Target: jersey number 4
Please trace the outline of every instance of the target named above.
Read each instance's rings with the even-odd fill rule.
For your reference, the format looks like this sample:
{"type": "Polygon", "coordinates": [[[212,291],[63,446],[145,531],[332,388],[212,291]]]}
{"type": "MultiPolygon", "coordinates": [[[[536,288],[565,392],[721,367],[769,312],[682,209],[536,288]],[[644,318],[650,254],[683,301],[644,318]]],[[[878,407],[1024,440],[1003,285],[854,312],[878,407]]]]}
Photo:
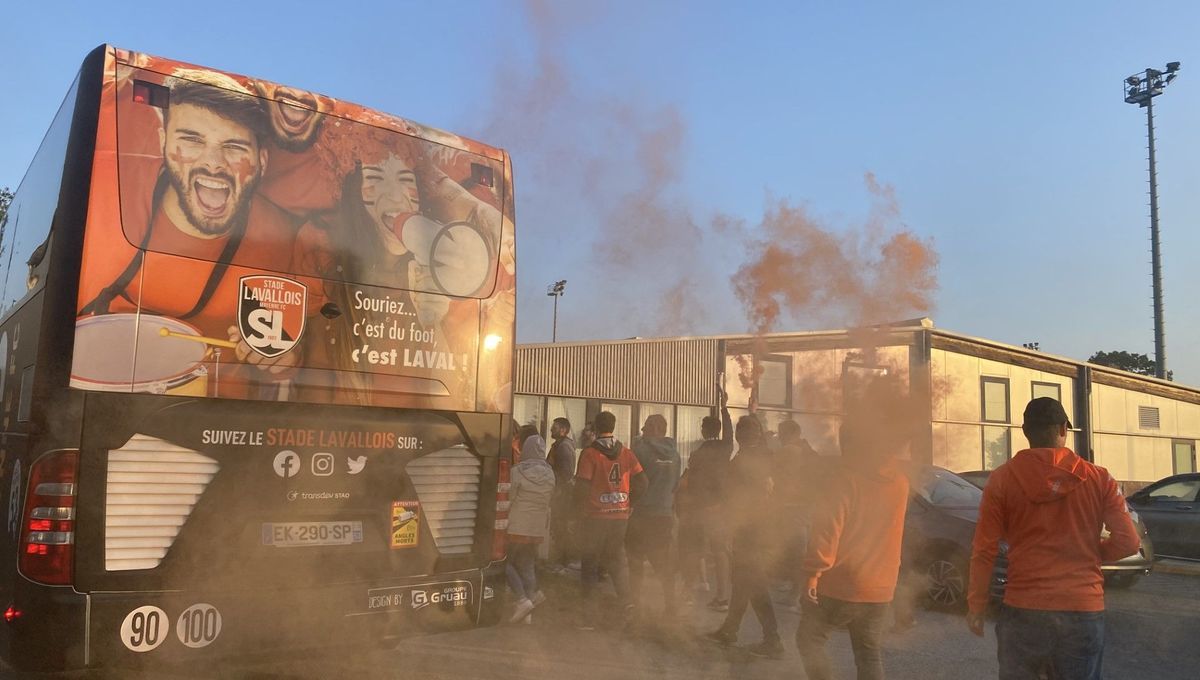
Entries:
{"type": "Polygon", "coordinates": [[[621,469],[619,463],[614,463],[610,470],[608,477],[608,481],[614,488],[618,488],[620,486],[621,476],[621,469]]]}

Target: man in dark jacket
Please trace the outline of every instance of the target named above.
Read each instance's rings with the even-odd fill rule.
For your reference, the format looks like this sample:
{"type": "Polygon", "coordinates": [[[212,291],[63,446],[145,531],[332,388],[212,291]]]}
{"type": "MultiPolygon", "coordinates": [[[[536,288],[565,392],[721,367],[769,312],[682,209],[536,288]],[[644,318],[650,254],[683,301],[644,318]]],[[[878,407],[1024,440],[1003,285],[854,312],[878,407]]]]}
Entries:
{"type": "Polygon", "coordinates": [[[817,453],[803,436],[801,427],[795,420],[786,420],[780,423],[778,430],[780,446],[774,456],[775,502],[780,515],[778,542],[780,549],[779,575],[792,585],[791,597],[793,609],[799,611],[802,586],[799,580],[800,566],[807,543],[810,518],[809,514],[815,497],[817,469],[817,453]]]}
{"type": "Polygon", "coordinates": [[[680,477],[681,463],[674,439],[667,436],[667,422],[663,415],[653,414],[648,416],[642,429],[642,436],[634,441],[633,451],[645,473],[648,483],[646,492],[633,507],[626,542],[632,590],[635,598],[640,600],[645,561],[649,561],[663,588],[665,612],[668,617],[676,615],[675,572],[672,556],[674,525],[674,498],[680,477]]]}
{"type": "Polygon", "coordinates": [[[728,613],[722,626],[707,637],[722,644],[735,644],[742,620],[748,606],[752,606],[762,628],[763,641],[748,648],[753,655],[774,658],[782,657],[783,649],[779,636],[777,621],[769,594],[769,567],[775,563],[777,553],[771,529],[774,521],[771,500],[774,483],[772,477],[772,454],[765,444],[764,430],[758,418],[750,414],[739,419],[735,435],[739,448],[729,467],[729,483],[724,498],[724,510],[729,517],[733,541],[731,565],[732,592],[728,613]]]}
{"type": "Polygon", "coordinates": [[[589,630],[594,629],[597,614],[594,598],[594,590],[599,581],[600,567],[604,567],[611,578],[620,604],[624,607],[626,618],[632,613],[633,604],[630,598],[625,547],[626,531],[632,503],[643,493],[647,485],[646,475],[634,453],[614,436],[616,417],[610,412],[600,412],[595,421],[596,440],[582,452],[576,472],[574,494],[582,518],[578,537],[582,560],[582,587],[585,605],[579,628],[589,630]]]}
{"type": "Polygon", "coordinates": [[[576,452],[575,443],[571,436],[571,423],[567,418],[558,417],[551,424],[550,433],[554,443],[547,457],[547,461],[553,469],[555,476],[555,487],[551,505],[551,561],[552,567],[560,570],[568,566],[574,551],[572,543],[571,526],[575,519],[573,509],[573,499],[571,487],[576,465],[576,452]]]}
{"type": "Polygon", "coordinates": [[[722,495],[733,449],[733,427],[726,403],[726,394],[721,390],[722,407],[720,419],[706,415],[701,422],[701,431],[704,441],[689,457],[687,469],[687,498],[683,511],[691,515],[687,521],[700,521],[703,525],[703,537],[713,558],[715,568],[716,594],[707,606],[717,611],[725,611],[729,608],[730,578],[730,541],[727,517],[722,509],[722,495]]]}

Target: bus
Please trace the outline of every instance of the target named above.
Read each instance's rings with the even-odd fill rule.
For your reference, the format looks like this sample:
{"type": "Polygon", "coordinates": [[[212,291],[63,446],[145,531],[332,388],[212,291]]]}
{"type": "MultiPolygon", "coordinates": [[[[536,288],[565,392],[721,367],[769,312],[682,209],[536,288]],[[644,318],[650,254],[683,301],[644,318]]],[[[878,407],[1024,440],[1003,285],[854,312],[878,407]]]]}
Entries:
{"type": "Polygon", "coordinates": [[[19,669],[144,668],[327,645],[381,644],[415,632],[482,625],[498,620],[502,592],[515,307],[514,219],[511,162],[503,150],[314,92],[103,45],[86,57],[0,224],[0,490],[7,494],[7,530],[0,544],[0,660],[19,669]]]}

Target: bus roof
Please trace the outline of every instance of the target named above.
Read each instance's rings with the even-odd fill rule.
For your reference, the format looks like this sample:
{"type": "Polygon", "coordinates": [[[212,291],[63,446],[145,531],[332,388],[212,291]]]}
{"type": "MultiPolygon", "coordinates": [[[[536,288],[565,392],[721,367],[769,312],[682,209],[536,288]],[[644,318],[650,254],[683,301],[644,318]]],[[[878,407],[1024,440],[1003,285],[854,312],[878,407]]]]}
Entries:
{"type": "MultiPolygon", "coordinates": [[[[503,150],[462,136],[420,124],[401,117],[324,95],[260,79],[191,64],[106,45],[107,49],[117,63],[153,71],[163,75],[187,78],[203,72],[220,74],[230,79],[229,86],[236,85],[269,99],[280,101],[283,92],[288,105],[370,125],[419,138],[423,140],[470,152],[497,160],[503,160],[506,154],[503,150]]],[[[228,85],[206,78],[207,84],[220,87],[228,85]]]]}

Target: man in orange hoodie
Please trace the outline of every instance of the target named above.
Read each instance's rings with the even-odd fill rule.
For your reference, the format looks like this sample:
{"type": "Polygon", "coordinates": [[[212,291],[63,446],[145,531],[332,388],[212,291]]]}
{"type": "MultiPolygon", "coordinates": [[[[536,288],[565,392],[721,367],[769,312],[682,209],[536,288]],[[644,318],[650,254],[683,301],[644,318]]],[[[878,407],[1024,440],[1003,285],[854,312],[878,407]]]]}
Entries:
{"type": "Polygon", "coordinates": [[[863,416],[845,419],[838,437],[843,456],[839,466],[823,481],[824,491],[813,512],[810,539],[801,570],[806,587],[796,641],[809,680],[828,680],[834,677],[824,645],[835,628],[848,627],[859,680],[882,680],[883,674],[881,639],[898,578],[904,519],[910,484],[893,457],[899,443],[895,429],[882,422],[866,420],[863,416]]]}
{"type": "Polygon", "coordinates": [[[992,570],[1002,538],[1008,545],[1008,582],[996,630],[1001,680],[1037,678],[1042,667],[1052,666],[1059,677],[1086,680],[1101,679],[1104,638],[1104,590],[1100,564],[1134,554],[1140,545],[1136,530],[1115,480],[1105,470],[1082,459],[1064,446],[1071,424],[1060,402],[1043,396],[1029,402],[1025,410],[1022,429],[1031,446],[994,471],[985,487],[973,544],[970,573],[968,626],[975,635],[982,636],[992,570]],[[1100,537],[1106,526],[1108,538],[1100,537]]]}

